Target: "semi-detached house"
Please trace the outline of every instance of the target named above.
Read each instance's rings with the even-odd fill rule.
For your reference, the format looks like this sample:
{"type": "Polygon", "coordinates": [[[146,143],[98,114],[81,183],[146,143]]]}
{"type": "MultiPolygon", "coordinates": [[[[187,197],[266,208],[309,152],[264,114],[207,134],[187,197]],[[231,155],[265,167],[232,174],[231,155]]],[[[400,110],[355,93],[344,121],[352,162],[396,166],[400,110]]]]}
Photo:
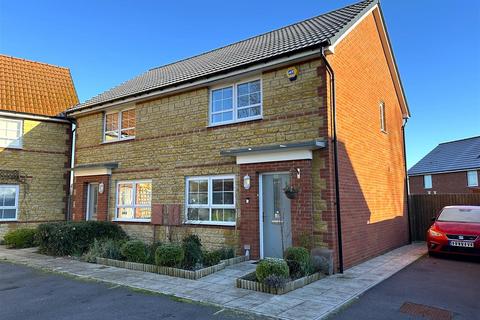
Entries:
{"type": "Polygon", "coordinates": [[[286,247],[294,245],[325,247],[333,250],[337,268],[347,267],[408,242],[403,125],[409,112],[378,1],[368,0],[180,61],[150,70],[67,111],[76,124],[73,208],[73,220],[105,220],[117,222],[132,236],[146,240],[174,241],[189,233],[198,234],[206,247],[235,246],[240,253],[248,252],[252,258],[281,256],[286,247]]]}

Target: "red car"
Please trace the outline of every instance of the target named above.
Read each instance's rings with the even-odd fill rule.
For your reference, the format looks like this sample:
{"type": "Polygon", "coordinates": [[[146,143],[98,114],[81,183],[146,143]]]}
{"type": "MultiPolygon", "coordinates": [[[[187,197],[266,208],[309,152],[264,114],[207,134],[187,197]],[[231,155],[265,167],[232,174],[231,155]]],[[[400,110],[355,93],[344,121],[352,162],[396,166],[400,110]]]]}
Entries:
{"type": "Polygon", "coordinates": [[[438,217],[434,221],[433,225],[427,230],[427,240],[428,250],[430,255],[443,253],[480,256],[480,206],[448,206],[443,208],[438,217]]]}

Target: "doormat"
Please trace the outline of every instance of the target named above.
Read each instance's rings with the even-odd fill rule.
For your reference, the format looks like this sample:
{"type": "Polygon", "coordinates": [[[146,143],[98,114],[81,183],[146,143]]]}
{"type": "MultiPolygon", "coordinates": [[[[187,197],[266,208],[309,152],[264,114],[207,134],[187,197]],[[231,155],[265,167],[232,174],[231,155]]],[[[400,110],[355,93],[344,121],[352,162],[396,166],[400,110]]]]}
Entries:
{"type": "Polygon", "coordinates": [[[409,302],[405,302],[400,308],[400,312],[411,315],[416,316],[420,316],[432,320],[452,320],[453,316],[452,312],[442,309],[426,305],[418,304],[409,302]]]}

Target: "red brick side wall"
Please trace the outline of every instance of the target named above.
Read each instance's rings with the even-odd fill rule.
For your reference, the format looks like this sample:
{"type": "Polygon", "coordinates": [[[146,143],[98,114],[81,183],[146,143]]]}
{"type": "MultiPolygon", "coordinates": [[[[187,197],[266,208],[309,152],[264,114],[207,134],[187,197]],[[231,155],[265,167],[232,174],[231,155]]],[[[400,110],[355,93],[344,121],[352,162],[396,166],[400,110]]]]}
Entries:
{"type": "Polygon", "coordinates": [[[370,14],[336,46],[335,53],[327,57],[335,72],[340,184],[344,267],[347,268],[408,242],[408,226],[406,200],[402,126],[403,118],[382,43],[378,31],[374,15],[370,14]],[[381,132],[379,105],[383,101],[386,107],[387,133],[381,132]]]}
{"type": "Polygon", "coordinates": [[[296,175],[292,173],[291,180],[292,185],[300,189],[297,198],[291,200],[292,238],[294,246],[300,245],[300,238],[304,235],[313,235],[312,200],[311,160],[299,160],[295,161],[287,161],[240,165],[240,177],[241,181],[240,190],[240,209],[241,213],[239,226],[242,251],[245,244],[251,246],[250,256],[256,260],[260,255],[259,205],[259,177],[260,173],[273,172],[288,172],[299,167],[301,174],[300,179],[297,179],[296,175]],[[251,186],[249,190],[243,189],[243,177],[248,174],[251,178],[251,186]],[[249,198],[249,204],[245,203],[249,198]]]}
{"type": "MultiPolygon", "coordinates": [[[[424,189],[424,183],[423,176],[413,176],[409,177],[410,194],[428,194],[429,190],[433,194],[435,191],[437,194],[458,193],[476,193],[480,192],[480,187],[467,187],[467,171],[462,171],[464,172],[460,172],[437,174],[432,174],[432,189],[424,189]]],[[[479,182],[480,180],[480,170],[478,170],[477,173],[479,182]]]]}
{"type": "Polygon", "coordinates": [[[96,182],[104,184],[104,191],[102,194],[98,193],[97,220],[100,221],[107,221],[109,185],[110,179],[110,175],[98,175],[96,176],[89,176],[75,177],[74,180],[73,211],[73,215],[72,220],[77,221],[86,220],[86,216],[87,190],[88,183],[96,182]]]}

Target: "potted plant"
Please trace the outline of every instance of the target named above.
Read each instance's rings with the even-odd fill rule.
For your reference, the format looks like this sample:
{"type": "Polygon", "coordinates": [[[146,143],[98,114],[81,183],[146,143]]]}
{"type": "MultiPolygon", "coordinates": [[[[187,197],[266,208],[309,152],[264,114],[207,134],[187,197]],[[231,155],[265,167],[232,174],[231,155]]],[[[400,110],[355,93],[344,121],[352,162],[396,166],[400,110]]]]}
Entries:
{"type": "Polygon", "coordinates": [[[298,189],[291,185],[289,186],[287,186],[283,189],[286,196],[290,199],[295,199],[299,191],[298,189]]]}

